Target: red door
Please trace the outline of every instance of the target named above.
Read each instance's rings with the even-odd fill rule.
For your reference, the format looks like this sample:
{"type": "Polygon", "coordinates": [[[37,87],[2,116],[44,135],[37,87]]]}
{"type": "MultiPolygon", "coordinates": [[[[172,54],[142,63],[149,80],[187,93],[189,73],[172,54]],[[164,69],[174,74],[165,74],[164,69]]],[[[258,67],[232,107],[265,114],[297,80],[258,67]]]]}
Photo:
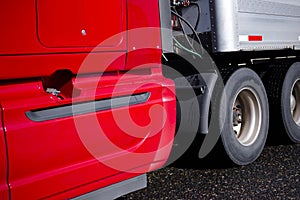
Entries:
{"type": "MultiPolygon", "coordinates": [[[[3,130],[0,129],[1,156],[8,154],[8,180],[12,199],[39,199],[43,198],[66,199],[124,180],[161,166],[165,161],[168,155],[175,128],[175,99],[173,82],[162,77],[160,61],[161,50],[147,50],[149,60],[143,68],[125,72],[136,65],[133,54],[127,56],[127,35],[117,33],[127,29],[127,0],[31,0],[15,1],[3,1],[0,7],[1,13],[15,23],[9,23],[1,17],[0,22],[4,21],[5,36],[0,40],[4,45],[0,47],[0,79],[10,79],[14,81],[2,81],[0,85],[0,99],[3,110],[3,118],[7,147],[5,154],[3,130]],[[46,92],[47,89],[54,89],[60,81],[59,88],[61,94],[57,96],[46,92]],[[128,69],[124,65],[130,56],[130,61],[128,69]],[[58,78],[51,79],[51,74],[58,74],[58,78]],[[49,80],[54,80],[52,84],[43,84],[49,80]],[[109,41],[105,38],[118,34],[109,41]],[[94,49],[98,42],[102,44],[94,49]],[[11,43],[17,44],[11,48],[11,43]],[[152,55],[156,55],[153,62],[152,55]]],[[[0,177],[6,174],[6,160],[0,159],[0,177]]],[[[7,192],[6,179],[1,180],[2,191],[7,192]]],[[[160,43],[160,34],[154,36],[160,43]]],[[[130,45],[134,39],[132,35],[130,45]]]]}

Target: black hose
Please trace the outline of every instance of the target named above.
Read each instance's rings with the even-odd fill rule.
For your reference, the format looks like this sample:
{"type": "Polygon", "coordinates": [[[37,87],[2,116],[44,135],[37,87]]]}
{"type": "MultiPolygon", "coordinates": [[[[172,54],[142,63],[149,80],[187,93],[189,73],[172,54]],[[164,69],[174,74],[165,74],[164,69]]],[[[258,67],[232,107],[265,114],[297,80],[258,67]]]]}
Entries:
{"type": "Polygon", "coordinates": [[[171,9],[172,14],[173,14],[180,19],[185,23],[186,23],[188,27],[192,30],[194,36],[195,36],[201,46],[201,41],[198,35],[197,34],[197,33],[193,26],[185,19],[180,15],[172,10],[171,9]]]}
{"type": "Polygon", "coordinates": [[[197,19],[194,29],[197,30],[200,20],[201,13],[201,9],[198,3],[196,2],[191,2],[191,5],[195,5],[197,8],[198,12],[197,19]]]}
{"type": "MultiPolygon", "coordinates": [[[[182,23],[182,21],[183,20],[179,19],[180,26],[182,27],[182,32],[189,45],[193,51],[197,52],[194,47],[193,44],[194,43],[191,43],[188,37],[188,36],[185,31],[184,27],[182,23]]],[[[179,15],[179,14],[175,8],[173,8],[173,11],[179,15]]],[[[193,37],[192,39],[194,39],[193,37]]]]}

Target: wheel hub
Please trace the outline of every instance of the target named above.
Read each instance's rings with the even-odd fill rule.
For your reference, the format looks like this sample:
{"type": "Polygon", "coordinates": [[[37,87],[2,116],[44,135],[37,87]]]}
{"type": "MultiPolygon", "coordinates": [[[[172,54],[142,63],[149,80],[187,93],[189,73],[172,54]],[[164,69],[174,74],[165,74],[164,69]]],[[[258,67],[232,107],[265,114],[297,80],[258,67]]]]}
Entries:
{"type": "Polygon", "coordinates": [[[234,132],[237,139],[241,144],[245,146],[249,146],[254,143],[258,136],[261,128],[262,114],[261,105],[256,93],[253,89],[249,88],[244,88],[239,92],[234,101],[232,109],[232,127],[234,132]]]}
{"type": "Polygon", "coordinates": [[[290,101],[291,114],[292,114],[294,122],[299,126],[300,126],[300,80],[298,79],[294,84],[291,92],[290,101]]]}

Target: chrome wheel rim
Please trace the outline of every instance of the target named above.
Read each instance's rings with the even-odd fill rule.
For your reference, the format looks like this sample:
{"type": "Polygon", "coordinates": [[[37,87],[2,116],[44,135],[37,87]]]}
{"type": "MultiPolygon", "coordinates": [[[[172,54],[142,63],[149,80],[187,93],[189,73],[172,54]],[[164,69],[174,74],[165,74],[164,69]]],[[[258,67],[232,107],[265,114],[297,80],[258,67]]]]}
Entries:
{"type": "Polygon", "coordinates": [[[232,123],[232,127],[236,137],[240,144],[245,146],[249,146],[253,144],[256,140],[258,136],[261,129],[262,117],[262,113],[261,104],[257,94],[253,89],[249,88],[245,88],[239,91],[234,101],[232,108],[232,114],[233,118],[232,123]]]}

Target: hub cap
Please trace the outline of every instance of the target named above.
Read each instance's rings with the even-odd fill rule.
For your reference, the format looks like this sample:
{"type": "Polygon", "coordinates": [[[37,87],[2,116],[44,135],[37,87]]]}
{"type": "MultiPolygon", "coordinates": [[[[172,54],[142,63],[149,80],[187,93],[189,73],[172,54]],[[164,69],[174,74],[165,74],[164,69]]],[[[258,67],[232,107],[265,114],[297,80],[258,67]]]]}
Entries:
{"type": "Polygon", "coordinates": [[[291,113],[293,117],[295,123],[299,126],[300,126],[300,80],[298,79],[294,84],[292,90],[290,99],[290,103],[291,113]]]}
{"type": "Polygon", "coordinates": [[[261,128],[262,114],[261,105],[259,100],[254,90],[250,88],[244,88],[239,92],[234,101],[233,108],[233,114],[232,112],[233,120],[233,128],[235,135],[237,139],[241,144],[245,146],[249,146],[253,144],[257,138],[259,134],[261,128]]]}

